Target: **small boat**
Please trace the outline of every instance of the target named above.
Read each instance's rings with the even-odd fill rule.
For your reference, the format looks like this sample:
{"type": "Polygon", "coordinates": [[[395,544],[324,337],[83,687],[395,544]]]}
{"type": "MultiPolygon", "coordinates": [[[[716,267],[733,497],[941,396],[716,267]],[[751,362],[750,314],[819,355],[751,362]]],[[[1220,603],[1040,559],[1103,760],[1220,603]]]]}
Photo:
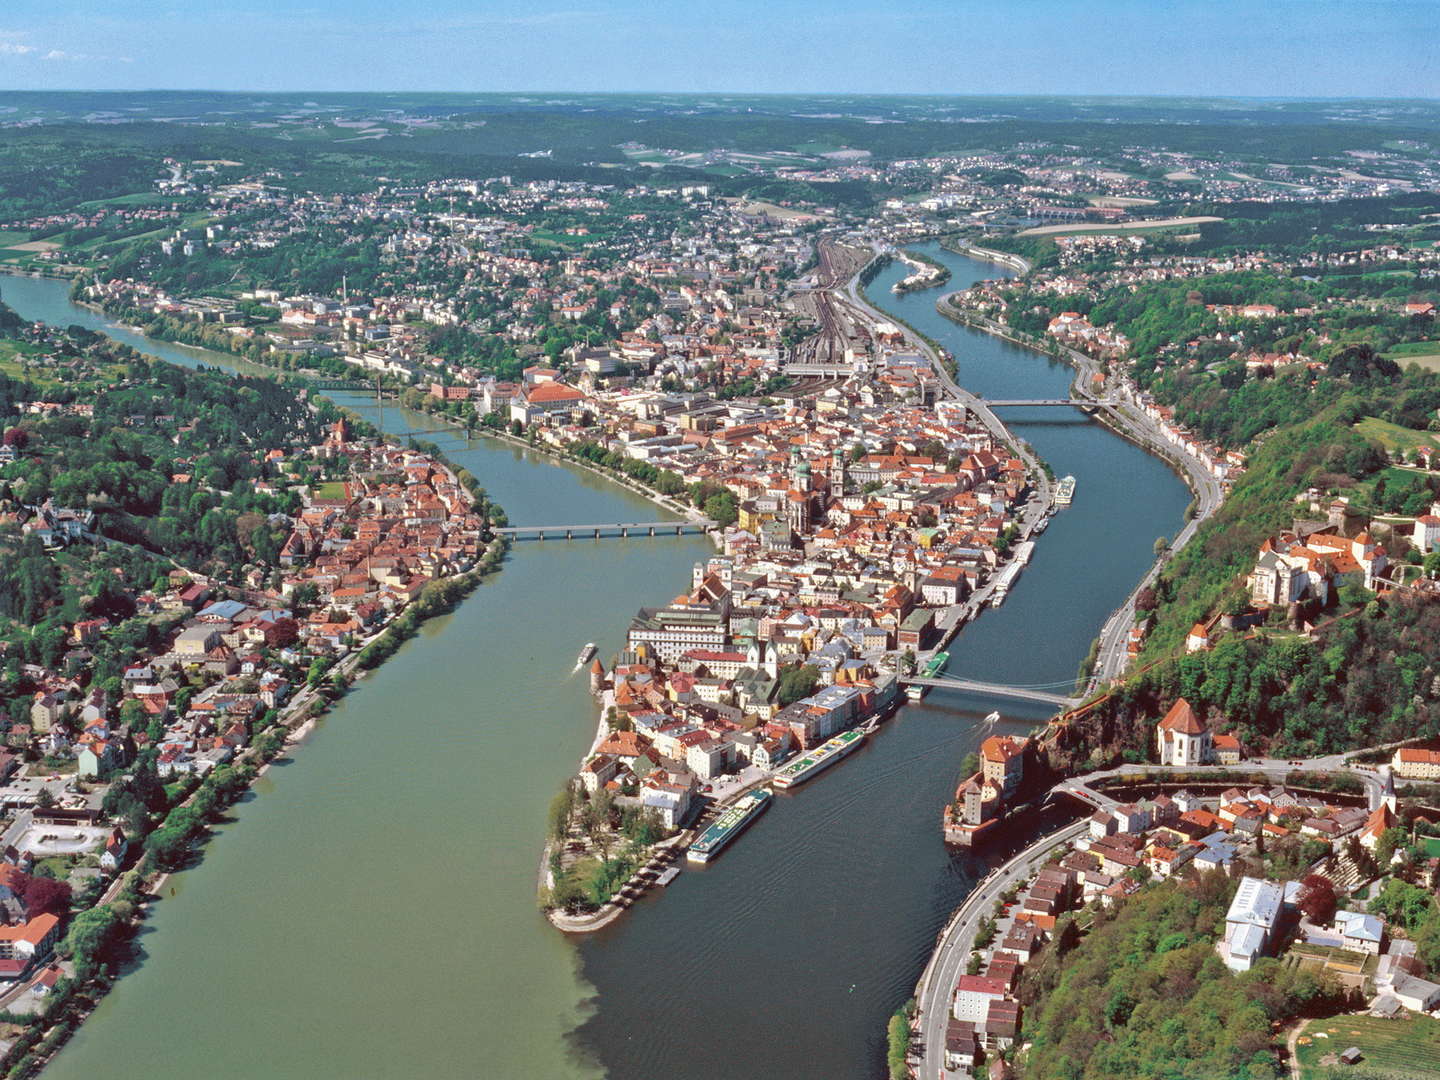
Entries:
{"type": "Polygon", "coordinates": [[[578,656],[576,662],[576,668],[580,667],[594,657],[597,651],[596,643],[590,642],[583,647],[578,656]]]}
{"type": "Polygon", "coordinates": [[[672,866],[664,871],[658,878],[656,883],[660,886],[667,886],[678,877],[681,871],[679,867],[672,866]]]}

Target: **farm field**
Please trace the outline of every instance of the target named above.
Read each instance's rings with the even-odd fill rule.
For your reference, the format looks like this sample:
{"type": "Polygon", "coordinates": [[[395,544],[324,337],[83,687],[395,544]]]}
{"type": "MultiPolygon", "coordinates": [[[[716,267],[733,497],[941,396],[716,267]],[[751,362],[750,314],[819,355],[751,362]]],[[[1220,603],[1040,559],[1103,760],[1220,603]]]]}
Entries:
{"type": "Polygon", "coordinates": [[[1346,1015],[1311,1021],[1297,1041],[1296,1054],[1302,1080],[1329,1080],[1340,1068],[1337,1055],[1354,1045],[1362,1051],[1364,1058],[1355,1068],[1360,1075],[1397,1080],[1440,1080],[1440,1022],[1424,1015],[1395,1020],[1346,1015]]]}
{"type": "Polygon", "coordinates": [[[1377,441],[1388,451],[1403,450],[1425,446],[1435,447],[1440,445],[1435,436],[1430,433],[1397,425],[1375,417],[1364,417],[1356,425],[1356,429],[1362,436],[1377,441]]]}

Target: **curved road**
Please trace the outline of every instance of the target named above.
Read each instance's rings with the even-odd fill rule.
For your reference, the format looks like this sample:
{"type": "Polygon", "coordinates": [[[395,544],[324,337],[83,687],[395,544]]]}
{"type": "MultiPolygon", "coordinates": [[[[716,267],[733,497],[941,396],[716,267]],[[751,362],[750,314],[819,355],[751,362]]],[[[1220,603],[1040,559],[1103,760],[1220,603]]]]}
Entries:
{"type": "MultiPolygon", "coordinates": [[[[1121,675],[1128,664],[1128,634],[1134,624],[1136,600],[1143,589],[1152,584],[1162,569],[1167,558],[1182,549],[1194,536],[1201,524],[1220,507],[1224,493],[1220,483],[1200,460],[1170,443],[1154,420],[1129,403],[1101,407],[1129,438],[1178,468],[1195,496],[1195,513],[1169,544],[1168,552],[1159,558],[1101,629],[1095,664],[1088,687],[1091,692],[1121,675]]],[[[1078,405],[1099,402],[1093,389],[1095,376],[1101,373],[1097,361],[1083,352],[1065,347],[1064,355],[1077,370],[1071,391],[1078,405]]],[[[979,328],[1015,340],[1005,328],[985,319],[975,319],[967,317],[965,325],[979,323],[979,328]]],[[[948,313],[950,293],[936,301],[941,314],[948,313]]]]}
{"type": "MultiPolygon", "coordinates": [[[[943,1075],[944,1042],[954,988],[967,963],[980,922],[992,911],[996,900],[1011,886],[1029,879],[1058,843],[1068,844],[1089,829],[1088,816],[1042,838],[991,872],[966,899],[941,934],[916,990],[917,1008],[923,1065],[919,1075],[926,1080],[937,1080],[943,1075]]],[[[1390,790],[1390,773],[1346,764],[1347,753],[1297,761],[1264,758],[1245,761],[1237,766],[1200,766],[1184,768],[1185,773],[1215,771],[1260,773],[1273,782],[1281,782],[1292,771],[1315,772],[1349,771],[1364,783],[1372,810],[1390,790]]],[[[1127,765],[1100,771],[1055,786],[1051,792],[1069,795],[1095,806],[1113,805],[1116,801],[1091,790],[1091,782],[1111,777],[1165,771],[1158,765],[1127,765]]]]}
{"type": "Polygon", "coordinates": [[[950,1016],[951,997],[960,976],[964,974],[975,935],[982,921],[992,912],[995,903],[1009,888],[1026,880],[1037,871],[1057,845],[1069,843],[1088,830],[1088,818],[1082,818],[1039,840],[996,869],[976,887],[956,912],[940,936],[930,962],[921,977],[917,997],[920,1041],[923,1055],[919,1076],[931,1080],[942,1077],[946,1030],[950,1016]]]}

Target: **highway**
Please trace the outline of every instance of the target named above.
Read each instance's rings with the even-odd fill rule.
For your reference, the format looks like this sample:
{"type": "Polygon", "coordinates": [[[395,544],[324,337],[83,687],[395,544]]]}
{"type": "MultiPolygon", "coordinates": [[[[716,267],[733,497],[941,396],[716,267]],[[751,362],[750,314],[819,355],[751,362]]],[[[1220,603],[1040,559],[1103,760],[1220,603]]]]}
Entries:
{"type": "Polygon", "coordinates": [[[1198,459],[1175,448],[1159,434],[1158,427],[1143,414],[1127,405],[1109,411],[1136,441],[1159,453],[1180,467],[1195,496],[1195,512],[1171,541],[1169,545],[1101,629],[1099,648],[1089,687],[1092,691],[1123,674],[1129,662],[1128,636],[1135,619],[1135,605],[1141,591],[1156,581],[1167,560],[1191,541],[1200,527],[1222,504],[1224,493],[1220,483],[1198,459]]]}

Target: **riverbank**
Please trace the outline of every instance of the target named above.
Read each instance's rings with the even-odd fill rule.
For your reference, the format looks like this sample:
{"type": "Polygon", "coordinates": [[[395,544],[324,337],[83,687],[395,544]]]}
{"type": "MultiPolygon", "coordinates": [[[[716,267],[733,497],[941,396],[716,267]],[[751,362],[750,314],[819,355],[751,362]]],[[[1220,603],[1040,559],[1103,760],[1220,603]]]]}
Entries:
{"type": "MultiPolygon", "coordinates": [[[[143,852],[133,866],[115,879],[91,905],[72,914],[62,951],[71,956],[75,973],[48,1003],[42,1019],[13,1039],[0,1063],[10,1077],[36,1076],[122,980],[111,973],[125,943],[134,939],[172,871],[197,862],[216,836],[227,810],[247,795],[287,746],[295,745],[348,689],[356,669],[375,666],[390,653],[383,646],[409,636],[424,620],[447,611],[499,565],[507,543],[501,538],[490,541],[482,555],[439,566],[421,591],[402,601],[374,632],[359,638],[333,668],[316,668],[325,651],[309,650],[312,664],[306,685],[282,704],[270,701],[273,713],[241,713],[234,755],[186,766],[177,762],[165,791],[162,821],[132,826],[131,853],[143,852]]],[[[343,448],[353,456],[381,467],[398,461],[423,467],[427,479],[438,474],[447,480],[438,487],[461,486],[446,463],[415,453],[355,444],[343,448]]],[[[278,586],[262,599],[241,590],[243,601],[276,611],[282,604],[278,586]]],[[[130,780],[117,769],[109,781],[113,794],[125,794],[130,780]]],[[[130,659],[144,665],[161,654],[145,650],[130,659]]],[[[256,664],[261,674],[280,676],[281,669],[256,664]]],[[[357,505],[354,521],[363,523],[367,503],[357,505]]],[[[462,529],[477,520],[462,510],[462,529]]],[[[211,597],[219,601],[227,596],[222,585],[211,597]]],[[[456,504],[473,506],[467,493],[456,504]]]]}
{"type": "Polygon", "coordinates": [[[1053,353],[1026,335],[1019,335],[987,319],[972,317],[955,309],[952,292],[936,300],[936,311],[949,320],[1049,358],[1061,360],[1076,369],[1070,392],[1079,408],[1096,401],[1092,414],[1102,425],[1130,443],[1161,461],[1184,482],[1193,495],[1189,514],[1181,528],[1156,555],[1155,561],[1105,622],[1092,648],[1093,660],[1087,683],[1087,695],[1096,692],[1102,685],[1122,675],[1129,663],[1128,640],[1140,594],[1155,581],[1169,559],[1191,541],[1201,525],[1219,509],[1226,491],[1204,460],[1179,450],[1152,421],[1127,409],[1123,403],[1110,406],[1100,405],[1084,383],[1088,374],[1092,385],[1101,372],[1094,359],[1065,346],[1053,353]]]}
{"type": "Polygon", "coordinates": [[[1003,252],[978,246],[955,236],[940,237],[937,242],[945,249],[966,257],[1011,269],[1021,276],[1027,275],[1034,266],[1031,262],[1018,254],[1003,252]]]}
{"type": "Polygon", "coordinates": [[[949,268],[928,257],[900,248],[895,257],[907,265],[914,268],[915,272],[893,285],[891,290],[897,294],[941,287],[950,280],[951,274],[949,268]]]}

